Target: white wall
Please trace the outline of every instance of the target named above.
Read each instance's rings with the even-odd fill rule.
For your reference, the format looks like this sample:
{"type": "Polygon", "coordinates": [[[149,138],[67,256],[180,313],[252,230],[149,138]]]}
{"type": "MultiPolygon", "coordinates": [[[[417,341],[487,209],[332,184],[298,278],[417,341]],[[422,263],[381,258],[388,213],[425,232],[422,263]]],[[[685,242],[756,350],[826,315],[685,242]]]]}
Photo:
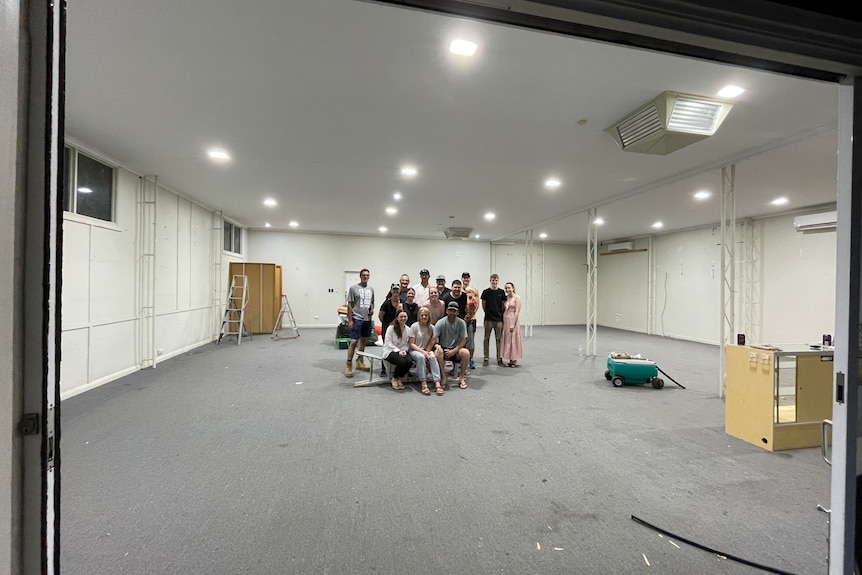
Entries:
{"type": "MultiPolygon", "coordinates": [[[[622,329],[646,333],[648,329],[648,307],[649,271],[648,267],[649,255],[647,251],[616,252],[608,253],[606,249],[599,251],[597,266],[597,309],[596,320],[597,324],[622,329]]],[[[648,244],[648,240],[638,240],[633,247],[637,250],[643,250],[648,244]]]]}
{"type": "Polygon", "coordinates": [[[216,333],[227,271],[217,273],[217,264],[221,255],[220,216],[162,187],[157,188],[154,212],[142,209],[140,177],[121,167],[115,167],[115,222],[105,222],[68,213],[64,213],[61,397],[65,398],[139,369],[151,359],[162,360],[212,340],[216,333]],[[155,229],[154,247],[149,247],[141,232],[142,226],[155,229]],[[152,340],[148,337],[147,300],[153,303],[152,340]],[[147,253],[153,253],[152,278],[144,270],[147,253]],[[154,220],[147,220],[149,213],[155,213],[154,220]]]}

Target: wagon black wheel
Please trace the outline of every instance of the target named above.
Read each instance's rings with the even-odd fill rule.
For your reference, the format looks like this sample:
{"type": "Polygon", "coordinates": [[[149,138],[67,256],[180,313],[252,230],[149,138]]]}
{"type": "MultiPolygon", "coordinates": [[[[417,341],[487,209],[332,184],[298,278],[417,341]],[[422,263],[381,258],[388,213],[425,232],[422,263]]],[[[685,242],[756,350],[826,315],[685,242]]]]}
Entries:
{"type": "Polygon", "coordinates": [[[624,381],[622,377],[618,376],[614,377],[613,377],[611,381],[614,387],[622,387],[624,383],[624,381]]]}
{"type": "Polygon", "coordinates": [[[604,376],[607,380],[611,380],[611,375],[609,370],[607,370],[604,372],[604,376]]]}
{"type": "Polygon", "coordinates": [[[656,389],[661,389],[664,387],[664,383],[663,379],[659,378],[654,378],[652,381],[652,386],[656,389]]]}

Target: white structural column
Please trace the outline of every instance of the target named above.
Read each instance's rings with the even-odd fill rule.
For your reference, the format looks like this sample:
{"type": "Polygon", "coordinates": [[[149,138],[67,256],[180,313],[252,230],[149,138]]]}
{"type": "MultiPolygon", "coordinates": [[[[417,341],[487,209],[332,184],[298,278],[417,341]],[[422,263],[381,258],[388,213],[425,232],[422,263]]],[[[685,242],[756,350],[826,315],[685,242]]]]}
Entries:
{"type": "Polygon", "coordinates": [[[596,209],[594,208],[587,212],[588,223],[587,246],[587,314],[586,337],[586,354],[593,356],[597,354],[596,343],[597,301],[597,257],[598,253],[597,230],[597,225],[594,223],[596,218],[596,209]]]}
{"type": "Polygon", "coordinates": [[[138,219],[136,246],[139,264],[138,268],[139,280],[137,284],[138,288],[139,330],[139,361],[141,368],[156,366],[155,317],[155,281],[156,203],[158,184],[158,176],[143,176],[141,180],[140,193],[137,205],[138,219]]]}
{"type": "Polygon", "coordinates": [[[654,252],[654,236],[650,236],[648,246],[648,276],[647,331],[648,334],[654,334],[656,330],[655,310],[656,288],[656,258],[654,252]]]}
{"type": "Polygon", "coordinates": [[[533,318],[532,309],[534,304],[533,275],[533,230],[529,229],[526,233],[525,260],[526,275],[525,278],[525,293],[522,301],[526,303],[521,312],[526,311],[526,315],[526,322],[524,322],[524,337],[532,337],[533,333],[533,318]]]}
{"type": "Polygon", "coordinates": [[[734,188],[735,184],[735,164],[721,168],[721,175],[721,265],[722,273],[721,292],[720,345],[720,360],[719,397],[724,397],[726,370],[726,350],[725,346],[731,342],[735,329],[735,239],[736,225],[734,188]]]}
{"type": "Polygon", "coordinates": [[[216,340],[220,331],[222,315],[226,308],[226,296],[221,289],[226,288],[222,273],[223,235],[223,211],[214,211],[212,215],[211,267],[211,338],[216,340]]]}
{"type": "Polygon", "coordinates": [[[744,258],[742,285],[740,287],[743,297],[743,325],[742,329],[747,338],[747,342],[761,341],[760,329],[761,325],[760,302],[761,278],[761,222],[746,219],[742,226],[744,258]]]}

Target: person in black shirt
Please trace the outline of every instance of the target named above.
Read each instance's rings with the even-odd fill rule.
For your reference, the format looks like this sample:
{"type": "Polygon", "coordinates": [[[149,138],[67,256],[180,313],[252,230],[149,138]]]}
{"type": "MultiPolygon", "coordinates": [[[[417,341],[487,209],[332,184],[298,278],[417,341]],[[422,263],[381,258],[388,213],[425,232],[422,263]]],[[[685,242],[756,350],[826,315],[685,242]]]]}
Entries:
{"type": "Polygon", "coordinates": [[[497,273],[490,275],[490,287],[485,289],[481,295],[481,301],[484,314],[484,334],[483,347],[484,353],[483,366],[489,365],[489,346],[491,330],[493,329],[495,335],[497,359],[497,365],[503,365],[503,361],[500,355],[501,348],[500,343],[503,326],[503,303],[506,297],[504,290],[499,288],[499,277],[497,273]]]}
{"type": "Polygon", "coordinates": [[[452,283],[451,291],[441,298],[443,302],[447,305],[452,301],[458,302],[459,308],[458,317],[465,320],[467,303],[468,297],[466,293],[462,291],[462,285],[461,281],[456,279],[452,283]]]}
{"type": "Polygon", "coordinates": [[[436,277],[436,285],[440,301],[443,301],[445,296],[450,292],[450,289],[445,286],[446,279],[444,275],[441,274],[436,277]]]}
{"type": "Polygon", "coordinates": [[[419,305],[414,302],[415,294],[415,289],[411,287],[406,290],[406,299],[402,304],[403,311],[405,311],[408,315],[406,323],[407,326],[412,326],[418,319],[419,305]]]}

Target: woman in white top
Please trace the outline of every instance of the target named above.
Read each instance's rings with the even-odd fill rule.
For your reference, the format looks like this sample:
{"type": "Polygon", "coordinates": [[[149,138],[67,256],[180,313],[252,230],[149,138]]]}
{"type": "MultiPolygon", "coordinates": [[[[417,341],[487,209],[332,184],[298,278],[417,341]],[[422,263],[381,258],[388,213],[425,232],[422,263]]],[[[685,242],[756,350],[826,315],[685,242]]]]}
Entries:
{"type": "Polygon", "coordinates": [[[430,395],[428,384],[431,380],[426,378],[429,366],[435,385],[437,395],[443,395],[443,388],[440,381],[440,369],[436,353],[437,346],[433,328],[430,321],[430,313],[427,307],[421,307],[418,312],[418,321],[411,326],[409,340],[410,354],[417,367],[418,378],[421,384],[421,394],[430,395]]]}
{"type": "Polygon", "coordinates": [[[396,390],[405,390],[402,379],[408,372],[413,360],[409,353],[409,329],[406,325],[407,315],[406,311],[400,311],[387,330],[385,335],[382,356],[394,366],[391,382],[392,388],[396,390]]]}

